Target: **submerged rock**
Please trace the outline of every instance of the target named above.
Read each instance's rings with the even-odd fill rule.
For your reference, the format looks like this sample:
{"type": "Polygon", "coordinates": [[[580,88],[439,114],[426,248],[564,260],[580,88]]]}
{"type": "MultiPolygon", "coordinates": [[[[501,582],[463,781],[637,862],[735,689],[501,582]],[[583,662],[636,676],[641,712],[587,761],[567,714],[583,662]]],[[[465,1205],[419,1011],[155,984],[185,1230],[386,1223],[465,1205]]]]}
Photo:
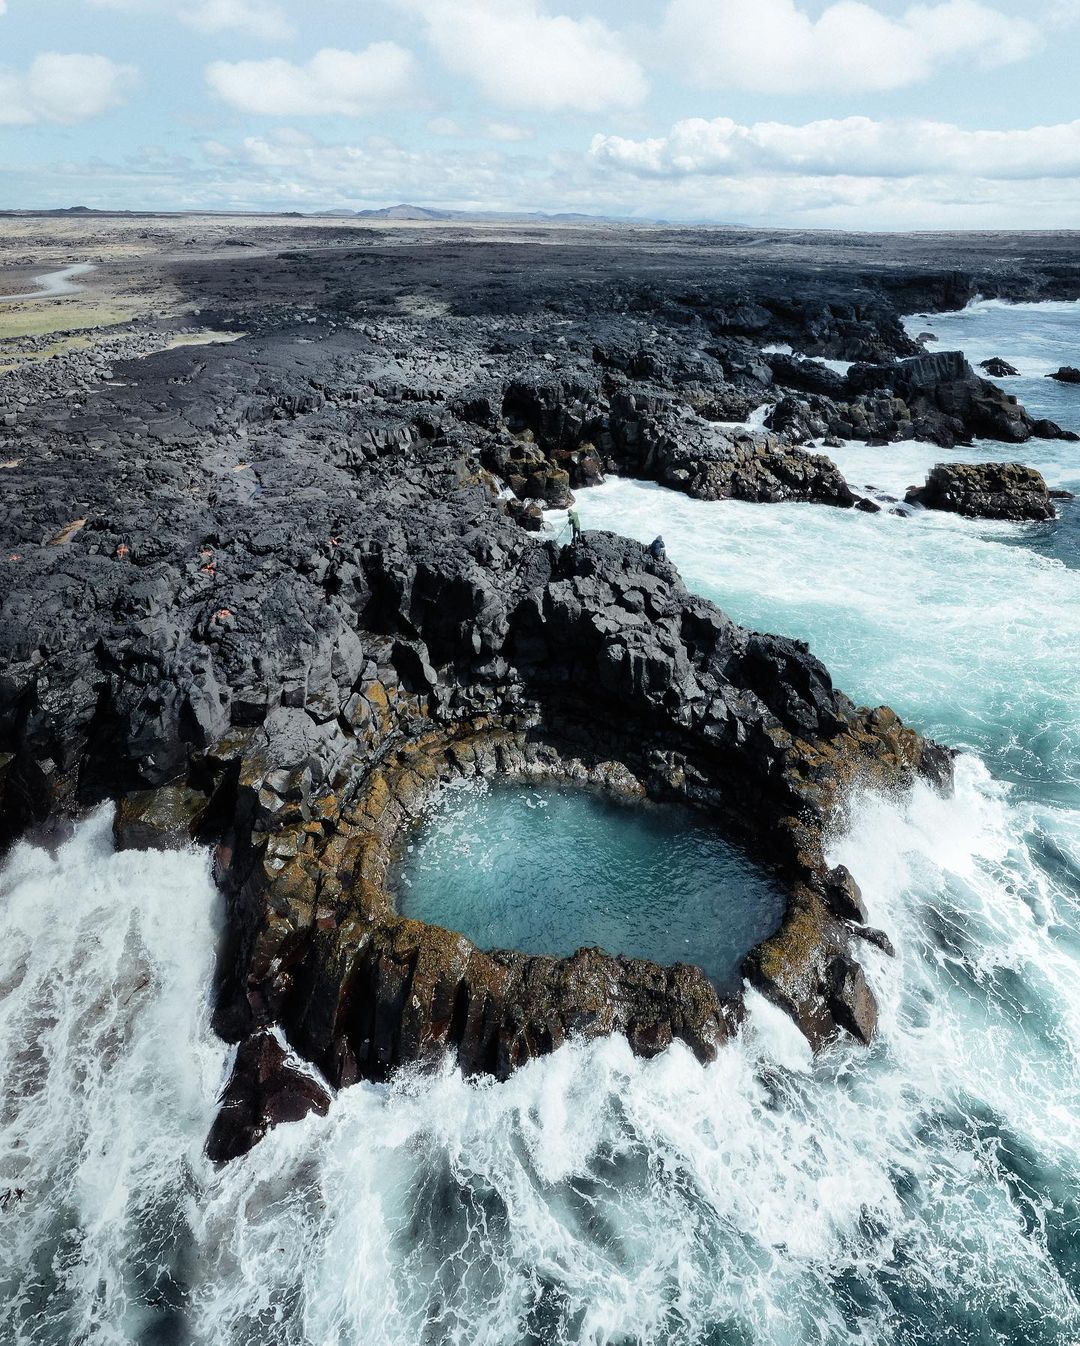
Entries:
{"type": "Polygon", "coordinates": [[[221,1100],[221,1106],[210,1132],[206,1148],[208,1157],[215,1163],[227,1162],[247,1152],[272,1127],[282,1123],[297,1121],[310,1114],[325,1115],[331,1105],[331,1093],[310,1068],[295,1059],[272,1031],[258,1031],[239,1045],[233,1069],[221,1100]]]}
{"type": "Polygon", "coordinates": [[[1056,512],[1046,481],[1037,470],[1018,463],[985,463],[981,464],[936,464],[922,487],[912,487],[906,494],[906,502],[976,518],[1014,520],[1021,521],[1054,519],[1056,512]]]}

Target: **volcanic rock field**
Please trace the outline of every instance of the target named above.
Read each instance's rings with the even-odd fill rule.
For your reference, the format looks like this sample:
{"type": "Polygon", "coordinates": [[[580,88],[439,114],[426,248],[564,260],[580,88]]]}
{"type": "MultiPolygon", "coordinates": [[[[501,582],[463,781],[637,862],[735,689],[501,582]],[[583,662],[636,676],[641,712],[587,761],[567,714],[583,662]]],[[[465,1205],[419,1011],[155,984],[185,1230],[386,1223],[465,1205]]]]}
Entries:
{"type": "Polygon", "coordinates": [[[681,1039],[704,1061],[739,1027],[743,1002],[690,964],[667,967],[587,948],[566,959],[477,948],[461,935],[398,915],[391,876],[404,834],[445,782],[495,774],[558,780],[692,808],[781,880],[790,896],[781,928],[747,957],[744,976],[791,1016],[816,1048],[843,1032],[870,1042],[878,1013],[858,959],[866,939],[887,949],[889,934],[867,927],[856,876],[826,865],[826,837],[856,785],[901,789],[920,775],[948,791],[952,755],[883,708],[855,707],[804,644],[744,629],[686,588],[661,551],[603,532],[556,538],[542,521],[612,473],[650,480],[704,500],[803,501],[870,510],[911,507],[856,494],[828,455],[831,442],[923,439],[949,448],[986,437],[1017,444],[1017,465],[936,470],[910,501],[992,518],[1052,518],[1053,499],[1022,457],[1027,438],[1076,438],[1026,410],[957,353],[927,354],[900,317],[960,308],[976,295],[1026,300],[1080,298],[1080,267],[1069,235],[867,236],[629,227],[465,226],[372,228],[326,221],[130,217],[57,221],[26,216],[0,221],[0,257],[9,294],[58,264],[93,262],[80,295],[0,306],[0,845],[55,830],[103,800],[114,800],[120,846],[210,845],[228,909],[215,1027],[241,1048],[209,1148],[222,1161],[247,1150],[271,1124],[327,1107],[331,1090],[455,1052],[464,1071],[501,1077],[572,1037],[620,1032],[645,1056],[681,1039]]]}

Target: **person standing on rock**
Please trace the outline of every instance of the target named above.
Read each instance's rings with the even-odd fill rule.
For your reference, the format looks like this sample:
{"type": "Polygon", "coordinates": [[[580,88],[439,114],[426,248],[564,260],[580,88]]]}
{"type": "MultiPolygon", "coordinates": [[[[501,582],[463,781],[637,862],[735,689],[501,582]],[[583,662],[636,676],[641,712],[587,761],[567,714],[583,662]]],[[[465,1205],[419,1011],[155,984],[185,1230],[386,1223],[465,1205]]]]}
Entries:
{"type": "Polygon", "coordinates": [[[650,545],[649,552],[654,559],[661,561],[666,561],[666,547],[662,537],[658,536],[650,545]]]}
{"type": "Polygon", "coordinates": [[[570,509],[567,516],[572,532],[571,542],[576,542],[581,535],[582,531],[580,520],[578,513],[575,509],[570,509]]]}

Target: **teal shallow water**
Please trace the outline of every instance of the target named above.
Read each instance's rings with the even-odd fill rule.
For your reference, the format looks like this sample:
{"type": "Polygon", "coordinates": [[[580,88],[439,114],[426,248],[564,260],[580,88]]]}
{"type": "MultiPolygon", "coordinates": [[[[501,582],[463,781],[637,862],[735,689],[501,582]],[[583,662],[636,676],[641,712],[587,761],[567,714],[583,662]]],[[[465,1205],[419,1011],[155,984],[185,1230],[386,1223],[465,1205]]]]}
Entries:
{"type": "Polygon", "coordinates": [[[664,963],[697,963],[722,990],[738,986],[738,967],[749,950],[777,929],[784,911],[784,893],[695,814],[677,808],[619,802],[603,794],[564,785],[500,782],[447,788],[411,841],[397,882],[401,914],[458,930],[482,948],[511,948],[538,954],[569,955],[585,945],[664,963]]]}
{"type": "MultiPolygon", "coordinates": [[[[90,821],[54,856],[20,847],[0,879],[0,1296],[4,1342],[50,1346],[580,1346],[1075,1346],[1080,1339],[1080,761],[1078,572],[1054,552],[1062,533],[921,515],[909,520],[808,507],[705,505],[624,482],[580,495],[585,523],[665,539],[688,582],[752,624],[808,638],[848,692],[890,705],[962,749],[955,797],[862,798],[829,853],[858,876],[874,923],[890,931],[898,958],[867,950],[866,970],[882,1005],[881,1035],[869,1052],[844,1043],[814,1059],[785,1017],[751,993],[747,1028],[705,1069],[678,1045],[649,1063],[635,1059],[622,1039],[570,1045],[500,1084],[466,1082],[455,1069],[342,1091],[327,1117],[277,1129],[243,1160],[214,1172],[201,1150],[229,1053],[208,1031],[217,910],[205,855],[112,855],[107,818],[90,821]]],[[[986,353],[1074,364],[1080,327],[1058,309],[1004,315],[986,353]]],[[[852,479],[908,485],[938,449],[844,450],[852,479]]],[[[977,455],[1020,456],[1076,480],[1077,445],[979,446],[977,455]]],[[[989,330],[982,310],[932,320],[953,345],[970,346],[989,330]]]]}

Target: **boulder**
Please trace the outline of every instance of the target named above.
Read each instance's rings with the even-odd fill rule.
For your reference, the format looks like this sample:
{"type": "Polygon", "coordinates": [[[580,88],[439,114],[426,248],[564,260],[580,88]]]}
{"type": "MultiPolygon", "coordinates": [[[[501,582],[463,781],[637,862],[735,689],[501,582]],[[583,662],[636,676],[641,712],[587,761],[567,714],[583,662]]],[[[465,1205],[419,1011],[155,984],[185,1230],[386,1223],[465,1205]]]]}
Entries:
{"type": "Polygon", "coordinates": [[[1056,511],[1045,481],[1038,471],[1019,463],[947,464],[936,464],[922,487],[913,487],[906,493],[906,502],[928,508],[961,514],[966,517],[1023,521],[1054,519],[1056,511]]]}
{"type": "Polygon", "coordinates": [[[507,501],[506,507],[508,515],[524,529],[529,532],[542,532],[544,524],[544,502],[537,500],[523,500],[515,499],[507,501]]]}
{"type": "Polygon", "coordinates": [[[845,384],[843,376],[816,360],[801,360],[787,355],[769,355],[767,359],[776,385],[800,391],[813,392],[833,397],[842,395],[845,384]]]}
{"type": "Polygon", "coordinates": [[[826,901],[831,911],[842,918],[864,925],[867,920],[867,913],[860,887],[846,866],[840,865],[829,871],[825,881],[825,891],[826,901]]]}
{"type": "Polygon", "coordinates": [[[1037,438],[1054,439],[1072,442],[1080,442],[1080,433],[1064,430],[1053,421],[1044,418],[1032,421],[1032,435],[1037,438]]]}
{"type": "Polygon", "coordinates": [[[994,357],[980,362],[979,367],[993,378],[1016,377],[1019,371],[1005,360],[999,357],[994,357]]]}
{"type": "Polygon", "coordinates": [[[854,1037],[867,1046],[872,1041],[877,1029],[878,1017],[877,1003],[868,983],[862,967],[856,962],[848,958],[837,958],[832,965],[832,984],[828,997],[828,1007],[836,1022],[854,1037]]]}
{"type": "Polygon", "coordinates": [[[1080,384],[1080,368],[1066,366],[1062,366],[1055,372],[1047,376],[1059,382],[1070,384],[1080,384]]]}
{"type": "Polygon", "coordinates": [[[842,932],[845,926],[819,900],[797,901],[780,931],[749,954],[743,969],[754,986],[792,1017],[815,1050],[834,1040],[840,1028],[868,1045],[876,1031],[878,1012],[875,998],[858,963],[852,958],[842,932]]]}
{"type": "Polygon", "coordinates": [[[191,843],[206,812],[209,802],[205,793],[180,785],[126,794],[119,802],[114,820],[114,839],[117,850],[179,849],[191,843]]]}

